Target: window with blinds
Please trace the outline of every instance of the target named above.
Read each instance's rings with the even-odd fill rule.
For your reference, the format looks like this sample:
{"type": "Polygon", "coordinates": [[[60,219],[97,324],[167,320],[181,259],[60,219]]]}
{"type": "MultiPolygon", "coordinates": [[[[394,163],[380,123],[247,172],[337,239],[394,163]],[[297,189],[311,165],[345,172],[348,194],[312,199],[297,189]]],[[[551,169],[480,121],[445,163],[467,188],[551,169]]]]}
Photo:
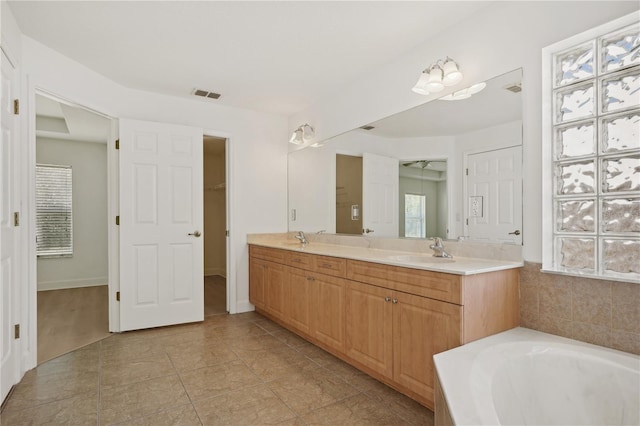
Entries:
{"type": "Polygon", "coordinates": [[[72,168],[69,166],[37,164],[36,169],[36,223],[37,233],[36,244],[38,256],[68,256],[73,254],[72,211],[72,168]]]}

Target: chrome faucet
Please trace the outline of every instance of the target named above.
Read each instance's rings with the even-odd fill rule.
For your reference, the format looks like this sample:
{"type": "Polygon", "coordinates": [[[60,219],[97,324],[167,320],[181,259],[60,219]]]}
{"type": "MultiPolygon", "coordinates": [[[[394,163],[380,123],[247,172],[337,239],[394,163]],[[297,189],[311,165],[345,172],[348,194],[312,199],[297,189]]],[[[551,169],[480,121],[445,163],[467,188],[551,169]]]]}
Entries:
{"type": "Polygon", "coordinates": [[[304,231],[299,231],[298,235],[293,236],[300,241],[303,246],[304,246],[309,243],[305,236],[303,232],[304,231]]]}
{"type": "Polygon", "coordinates": [[[430,249],[434,250],[434,254],[432,255],[435,257],[448,258],[452,258],[454,257],[446,252],[442,243],[442,239],[439,237],[433,237],[434,243],[429,246],[430,249]]]}

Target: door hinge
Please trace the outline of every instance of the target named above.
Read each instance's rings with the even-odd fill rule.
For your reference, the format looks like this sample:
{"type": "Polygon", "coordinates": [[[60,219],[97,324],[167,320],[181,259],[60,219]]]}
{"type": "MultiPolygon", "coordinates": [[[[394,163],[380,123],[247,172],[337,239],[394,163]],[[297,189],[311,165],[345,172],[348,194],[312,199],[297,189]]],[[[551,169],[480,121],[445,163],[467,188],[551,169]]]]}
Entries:
{"type": "Polygon", "coordinates": [[[20,109],[20,104],[19,99],[14,99],[13,105],[14,109],[14,115],[19,115],[20,109]]]}
{"type": "Polygon", "coordinates": [[[116,225],[120,225],[120,216],[118,216],[120,215],[116,216],[115,221],[116,225]]]}
{"type": "Polygon", "coordinates": [[[466,225],[469,225],[469,220],[467,217],[466,221],[466,225]]]}
{"type": "Polygon", "coordinates": [[[20,324],[15,324],[14,327],[14,337],[15,339],[19,339],[20,337],[20,324]]]}
{"type": "Polygon", "coordinates": [[[225,236],[228,237],[229,235],[229,230],[226,230],[225,232],[225,236]]]}
{"type": "Polygon", "coordinates": [[[115,142],[115,149],[118,150],[120,149],[120,142],[118,138],[115,142]]]}
{"type": "Polygon", "coordinates": [[[120,301],[120,293],[118,290],[116,293],[116,301],[120,301]]]}
{"type": "Polygon", "coordinates": [[[18,212],[14,212],[14,226],[20,226],[20,213],[18,212]]]}
{"type": "Polygon", "coordinates": [[[470,169],[466,168],[466,173],[467,177],[469,174],[469,170],[470,169]]]}

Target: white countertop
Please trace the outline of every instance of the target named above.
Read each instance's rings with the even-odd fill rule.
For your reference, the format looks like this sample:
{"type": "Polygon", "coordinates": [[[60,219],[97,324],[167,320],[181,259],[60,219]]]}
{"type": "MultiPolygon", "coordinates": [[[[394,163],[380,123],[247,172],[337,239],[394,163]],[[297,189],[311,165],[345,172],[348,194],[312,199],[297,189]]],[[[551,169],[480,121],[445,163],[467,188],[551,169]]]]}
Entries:
{"type": "Polygon", "coordinates": [[[285,239],[255,239],[249,238],[248,243],[255,245],[318,255],[330,256],[410,268],[460,275],[470,275],[522,267],[523,261],[511,261],[454,256],[453,260],[433,257],[431,250],[425,253],[376,249],[345,245],[314,242],[309,242],[306,246],[302,246],[297,240],[285,239]]]}

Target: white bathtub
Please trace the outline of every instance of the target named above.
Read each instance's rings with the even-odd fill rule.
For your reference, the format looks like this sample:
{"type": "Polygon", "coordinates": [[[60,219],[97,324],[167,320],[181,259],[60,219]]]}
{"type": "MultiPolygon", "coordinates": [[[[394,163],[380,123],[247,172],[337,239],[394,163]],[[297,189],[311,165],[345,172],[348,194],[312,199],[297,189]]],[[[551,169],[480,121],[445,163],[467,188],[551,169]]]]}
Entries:
{"type": "Polygon", "coordinates": [[[516,328],[434,356],[436,369],[453,422],[458,425],[640,425],[640,357],[634,355],[523,328],[516,328]]]}

